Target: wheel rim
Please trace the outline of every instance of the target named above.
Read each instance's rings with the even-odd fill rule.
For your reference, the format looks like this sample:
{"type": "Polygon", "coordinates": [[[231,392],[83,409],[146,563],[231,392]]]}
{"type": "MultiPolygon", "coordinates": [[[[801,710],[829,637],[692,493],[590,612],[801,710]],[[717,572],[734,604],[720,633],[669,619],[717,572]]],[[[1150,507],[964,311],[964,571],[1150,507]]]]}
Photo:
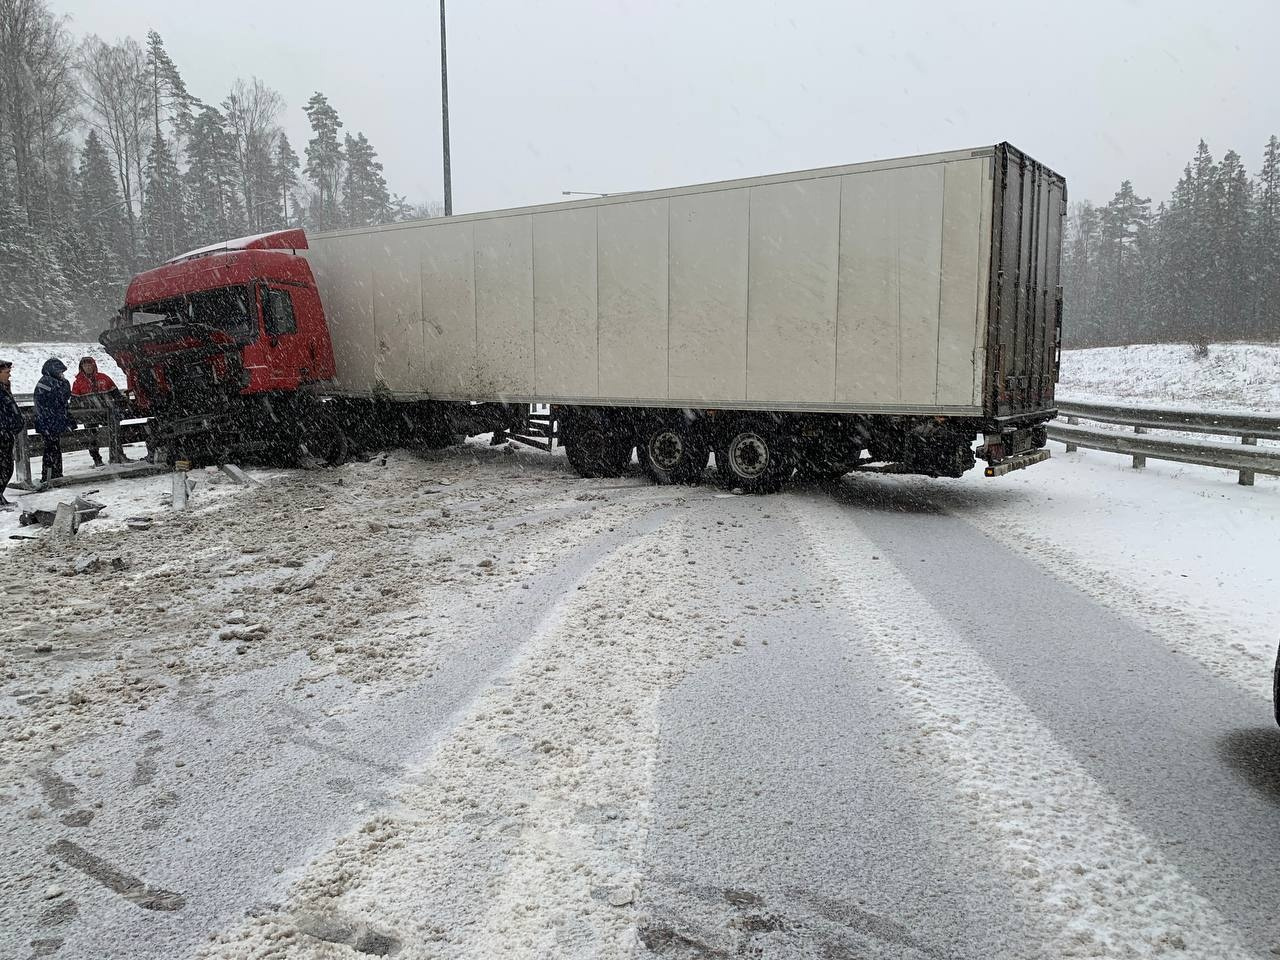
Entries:
{"type": "Polygon", "coordinates": [[[684,440],[677,431],[668,429],[654,434],[650,439],[648,452],[651,460],[658,468],[669,471],[679,465],[685,453],[685,447],[684,440]]]}
{"type": "Polygon", "coordinates": [[[756,479],[767,471],[770,461],[770,452],[768,444],[756,433],[743,433],[733,438],[728,450],[728,456],[734,472],[745,479],[756,479]]]}

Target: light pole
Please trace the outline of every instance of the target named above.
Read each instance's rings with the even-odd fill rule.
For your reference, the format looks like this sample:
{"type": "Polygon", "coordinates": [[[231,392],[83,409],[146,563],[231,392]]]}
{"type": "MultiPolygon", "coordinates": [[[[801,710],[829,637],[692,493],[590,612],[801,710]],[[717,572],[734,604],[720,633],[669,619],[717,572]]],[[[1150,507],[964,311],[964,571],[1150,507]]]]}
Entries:
{"type": "Polygon", "coordinates": [[[567,190],[563,190],[561,195],[569,196],[576,195],[602,197],[606,197],[611,194],[600,192],[574,191],[567,190]]]}
{"type": "Polygon", "coordinates": [[[445,0],[441,0],[440,7],[441,78],[443,155],[444,211],[445,216],[452,215],[450,151],[448,105],[446,31],[445,0]]]}

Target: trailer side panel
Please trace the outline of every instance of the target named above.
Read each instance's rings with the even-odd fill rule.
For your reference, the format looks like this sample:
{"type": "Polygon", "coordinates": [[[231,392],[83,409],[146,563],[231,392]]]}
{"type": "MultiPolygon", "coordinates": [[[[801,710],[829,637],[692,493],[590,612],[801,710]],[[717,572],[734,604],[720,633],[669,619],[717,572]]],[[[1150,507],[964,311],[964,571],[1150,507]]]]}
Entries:
{"type": "Polygon", "coordinates": [[[1026,410],[1045,397],[1044,378],[1052,373],[1052,307],[1035,299],[1058,280],[1052,213],[1062,200],[1051,179],[992,188],[992,148],[966,151],[542,207],[315,235],[308,251],[334,335],[340,390],[360,396],[383,391],[406,397],[624,405],[916,414],[980,415],[995,397],[988,365],[1017,357],[1037,386],[1020,395],[1026,410]],[[997,230],[1001,241],[992,278],[992,243],[997,230]],[[990,315],[993,305],[1004,309],[998,324],[990,315]]]}

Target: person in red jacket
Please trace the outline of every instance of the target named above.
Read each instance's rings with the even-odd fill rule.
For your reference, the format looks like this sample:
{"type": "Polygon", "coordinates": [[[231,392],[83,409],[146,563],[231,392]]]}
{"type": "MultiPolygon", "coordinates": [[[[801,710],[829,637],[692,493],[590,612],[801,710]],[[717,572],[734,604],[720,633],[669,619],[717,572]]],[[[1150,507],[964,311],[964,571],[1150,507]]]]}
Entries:
{"type": "MultiPolygon", "coordinates": [[[[97,369],[96,359],[86,355],[80,360],[78,372],[71,389],[72,396],[88,398],[89,405],[115,411],[120,392],[111,377],[97,369]]],[[[119,438],[119,430],[111,431],[112,442],[109,453],[111,463],[127,462],[119,438]]],[[[101,466],[103,462],[98,449],[98,432],[96,427],[88,428],[90,443],[89,450],[95,466],[101,466]]]]}

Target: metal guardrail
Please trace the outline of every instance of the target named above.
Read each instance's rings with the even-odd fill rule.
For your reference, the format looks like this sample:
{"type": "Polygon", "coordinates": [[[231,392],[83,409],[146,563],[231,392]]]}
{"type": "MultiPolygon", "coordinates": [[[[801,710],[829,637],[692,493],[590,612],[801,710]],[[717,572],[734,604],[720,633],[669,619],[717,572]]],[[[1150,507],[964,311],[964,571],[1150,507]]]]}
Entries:
{"type": "Polygon", "coordinates": [[[1068,453],[1081,447],[1132,456],[1134,469],[1145,467],[1147,458],[1186,463],[1238,471],[1240,485],[1253,485],[1256,473],[1280,476],[1280,449],[1257,448],[1257,439],[1280,440],[1280,416],[1240,412],[1198,411],[1079,402],[1059,402],[1057,406],[1061,420],[1048,424],[1048,438],[1065,444],[1068,453]],[[1195,439],[1144,436],[1152,429],[1238,437],[1239,445],[1195,439]],[[1082,420],[1133,427],[1133,434],[1079,425],[1082,420]]]}
{"type": "MultiPolygon", "coordinates": [[[[143,442],[149,440],[149,424],[146,417],[127,401],[122,405],[92,408],[80,406],[72,410],[72,415],[80,427],[61,435],[61,452],[66,453],[104,446],[109,452],[117,446],[143,442]]],[[[20,489],[35,490],[41,486],[34,481],[31,461],[41,456],[43,441],[34,430],[34,397],[30,394],[13,395],[28,428],[15,435],[14,447],[15,475],[9,485],[20,489]]]]}

